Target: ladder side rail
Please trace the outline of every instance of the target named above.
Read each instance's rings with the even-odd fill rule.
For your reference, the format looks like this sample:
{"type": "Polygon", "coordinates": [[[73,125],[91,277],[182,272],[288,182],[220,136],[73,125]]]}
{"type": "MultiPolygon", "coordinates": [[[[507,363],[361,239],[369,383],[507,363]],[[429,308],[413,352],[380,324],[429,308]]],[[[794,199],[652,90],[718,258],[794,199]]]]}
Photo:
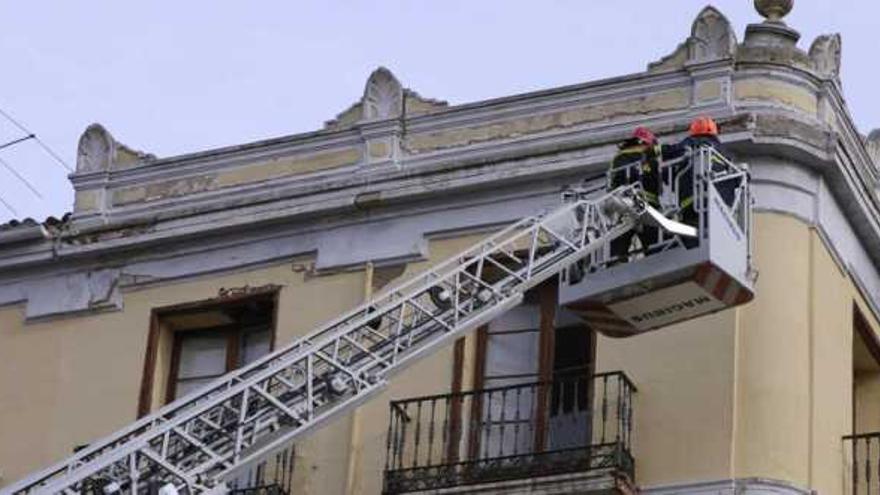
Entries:
{"type": "MultiPolygon", "coordinates": [[[[358,321],[354,325],[344,317],[338,320],[343,325],[333,324],[312,334],[319,337],[298,342],[288,348],[294,350],[292,356],[272,355],[261,367],[253,366],[248,369],[254,375],[243,379],[236,373],[220,384],[227,389],[213,394],[202,394],[202,398],[207,397],[205,404],[189,404],[180,417],[166,418],[162,421],[153,421],[152,425],[155,430],[127,448],[116,449],[128,455],[118,454],[110,457],[136,459],[137,451],[142,450],[140,456],[155,457],[147,448],[161,438],[161,445],[167,445],[171,436],[176,434],[188,442],[190,450],[197,451],[202,458],[206,457],[212,462],[228,467],[230,461],[224,459],[224,451],[213,452],[207,445],[180,434],[181,424],[188,428],[187,422],[199,419],[204,424],[212,423],[199,416],[218,406],[233,411],[237,408],[242,420],[247,419],[248,393],[252,391],[252,397],[267,396],[270,382],[279,372],[297,370],[308,375],[315,365],[304,365],[303,361],[321,360],[330,373],[346,372],[358,391],[370,389],[380,382],[376,380],[360,379],[365,370],[382,373],[407,358],[406,346],[403,353],[399,353],[401,332],[394,336],[394,352],[389,359],[363,350],[368,347],[357,345],[362,357],[374,359],[359,369],[345,370],[346,366],[326,353],[337,353],[343,337],[350,344],[356,343],[356,338],[365,335],[375,338],[375,332],[359,332],[377,317],[388,315],[408,304],[411,312],[426,314],[436,320],[435,333],[454,333],[472,325],[462,325],[457,329],[444,323],[419,306],[415,300],[403,296],[406,287],[422,282],[433,284],[440,280],[449,281],[452,274],[457,282],[462,272],[475,264],[466,260],[472,255],[475,259],[496,254],[509,254],[507,246],[525,238],[530,238],[530,257],[522,270],[527,274],[536,273],[531,279],[526,275],[526,283],[519,277],[509,276],[502,279],[514,288],[519,284],[518,294],[550,276],[572,260],[585,256],[585,239],[576,239],[576,245],[557,232],[553,222],[559,217],[570,216],[575,209],[595,210],[597,203],[578,203],[562,208],[540,219],[526,219],[444,263],[440,267],[451,269],[445,274],[433,271],[404,284],[402,288],[388,291],[389,299],[385,308],[371,313],[368,309],[382,306],[374,300],[351,312],[349,317],[358,321]],[[556,242],[555,249],[542,256],[535,256],[537,242],[556,242]],[[551,263],[535,268],[539,261],[546,263],[549,257],[551,263]],[[521,225],[532,225],[522,230],[521,225]]],[[[287,421],[299,422],[300,430],[315,418],[300,419],[299,413],[276,401],[269,400],[262,404],[287,421]]],[[[270,421],[264,424],[238,425],[232,457],[233,464],[241,451],[245,433],[255,437],[270,421]]],[[[100,463],[95,466],[77,468],[82,461],[81,457],[66,465],[78,479],[107,468],[100,463]]],[[[313,390],[305,396],[308,406],[304,409],[307,414],[314,408],[313,390]]],[[[314,389],[315,377],[307,376],[300,388],[314,389]]],[[[191,477],[185,483],[195,490],[199,488],[197,480],[191,477]]],[[[605,242],[602,238],[588,242],[587,246],[600,246],[605,242]]],[[[422,296],[428,291],[424,285],[414,292],[416,297],[422,296]]],[[[63,490],[71,485],[70,481],[52,485],[63,490]]],[[[618,225],[618,235],[631,227],[631,223],[626,225],[618,225]]],[[[594,211],[585,211],[582,218],[596,218],[594,211]]],[[[203,473],[210,469],[201,466],[191,471],[197,474],[203,473]]],[[[457,306],[453,309],[457,319],[461,308],[457,306]]],[[[223,416],[224,412],[214,410],[211,414],[223,416]]],[[[428,350],[430,346],[422,345],[420,350],[428,350]]],[[[286,382],[276,379],[276,384],[286,382]]],[[[295,428],[288,436],[296,434],[295,428]]],[[[405,313],[401,310],[401,322],[405,313]]],[[[256,414],[254,418],[266,415],[256,414]]]]}

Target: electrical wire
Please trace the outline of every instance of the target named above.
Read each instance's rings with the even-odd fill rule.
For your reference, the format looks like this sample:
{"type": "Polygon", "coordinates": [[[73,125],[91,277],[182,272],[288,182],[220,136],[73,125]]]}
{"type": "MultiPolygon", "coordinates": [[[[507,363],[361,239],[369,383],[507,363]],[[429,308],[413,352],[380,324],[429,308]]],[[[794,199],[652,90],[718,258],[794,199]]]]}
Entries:
{"type": "Polygon", "coordinates": [[[0,204],[1,204],[7,208],[15,217],[19,216],[18,212],[6,201],[0,195],[0,204]]]}
{"type": "Polygon", "coordinates": [[[0,144],[0,149],[4,149],[15,145],[28,140],[37,138],[34,134],[30,134],[30,135],[7,142],[3,144],[0,144]]]}
{"type": "Polygon", "coordinates": [[[0,158],[0,166],[5,168],[17,178],[36,196],[40,199],[44,199],[37,189],[24,177],[10,164],[4,159],[0,158]]]}
{"type": "Polygon", "coordinates": [[[0,108],[0,114],[4,117],[11,123],[27,135],[32,136],[36,143],[59,164],[69,172],[73,172],[73,169],[56,153],[35,134],[30,131],[20,123],[3,110],[0,108]]]}

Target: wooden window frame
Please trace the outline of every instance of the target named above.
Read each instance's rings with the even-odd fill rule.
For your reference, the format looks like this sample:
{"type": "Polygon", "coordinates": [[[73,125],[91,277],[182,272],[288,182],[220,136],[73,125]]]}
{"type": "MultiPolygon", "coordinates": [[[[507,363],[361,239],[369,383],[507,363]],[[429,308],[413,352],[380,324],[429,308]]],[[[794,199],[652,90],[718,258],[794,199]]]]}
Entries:
{"type": "MultiPolygon", "coordinates": [[[[558,280],[554,277],[534,288],[537,297],[539,316],[538,331],[538,381],[545,382],[553,379],[553,367],[556,311],[558,304],[558,280]]],[[[474,390],[482,390],[485,386],[485,373],[488,348],[488,324],[477,329],[472,383],[474,390]]],[[[535,419],[534,443],[536,452],[543,452],[546,442],[545,430],[548,421],[546,407],[539,407],[535,419]]],[[[477,458],[480,447],[480,438],[472,431],[467,443],[467,455],[469,459],[477,458]]],[[[481,396],[477,396],[471,403],[470,417],[479,417],[483,408],[481,396]]],[[[539,387],[536,403],[549,404],[550,393],[548,387],[539,387]]],[[[522,333],[516,331],[508,333],[522,333]]]]}
{"type": "MultiPolygon", "coordinates": [[[[182,342],[188,334],[197,333],[207,334],[212,333],[224,333],[226,338],[225,348],[226,352],[226,361],[224,367],[224,374],[237,369],[240,359],[241,341],[245,330],[237,325],[227,325],[229,326],[211,327],[195,330],[173,331],[173,340],[169,373],[167,378],[165,400],[166,404],[174,401],[176,397],[180,360],[180,355],[182,351],[182,342]]],[[[274,350],[274,323],[270,329],[269,353],[274,350]]]]}
{"type": "MultiPolygon", "coordinates": [[[[151,310],[141,383],[138,400],[137,417],[140,418],[150,413],[152,409],[156,370],[161,333],[161,321],[165,316],[201,312],[220,307],[238,304],[242,304],[254,299],[266,299],[270,297],[273,307],[270,323],[270,353],[276,346],[280,292],[281,286],[271,284],[265,286],[238,291],[229,291],[219,297],[155,308],[151,310]]],[[[172,344],[172,362],[174,354],[174,344],[172,344]]],[[[171,368],[176,363],[171,362],[171,368]]],[[[166,399],[168,395],[166,387],[166,399]]]]}
{"type": "MultiPolygon", "coordinates": [[[[558,303],[558,282],[556,277],[552,277],[537,287],[540,313],[539,327],[538,372],[539,382],[547,384],[553,380],[555,353],[555,320],[558,303]]],[[[537,400],[538,408],[536,412],[534,438],[535,451],[540,453],[545,451],[548,425],[548,412],[551,395],[551,387],[541,385],[538,389],[537,400]]]]}
{"type": "MultiPolygon", "coordinates": [[[[558,279],[554,277],[534,288],[537,298],[539,315],[538,341],[538,382],[551,382],[554,378],[556,317],[559,303],[558,298],[558,279]]],[[[489,325],[483,325],[475,332],[474,361],[472,380],[473,390],[483,390],[485,386],[485,373],[488,348],[489,325]]],[[[535,401],[546,406],[538,408],[535,420],[535,433],[534,443],[536,452],[543,452],[546,447],[546,430],[549,423],[548,412],[551,395],[551,387],[540,387],[535,401]]],[[[595,331],[584,324],[584,330],[589,333],[589,347],[585,349],[587,365],[586,373],[591,376],[595,373],[597,340],[595,331]]],[[[467,443],[467,455],[469,459],[475,459],[479,451],[480,441],[473,433],[467,443]]],[[[481,400],[474,400],[471,404],[470,417],[478,417],[482,408],[481,400]]],[[[588,397],[593,397],[594,392],[592,380],[588,380],[588,397]]],[[[462,366],[456,358],[457,367],[462,366]]],[[[521,333],[516,331],[502,333],[521,333]]],[[[452,384],[455,391],[455,379],[452,384]]],[[[462,411],[456,411],[460,417],[462,411]]]]}
{"type": "MultiPolygon", "coordinates": [[[[462,405],[460,400],[453,400],[450,408],[449,429],[450,438],[447,447],[446,458],[452,463],[459,461],[459,449],[462,432],[462,405]]],[[[453,370],[451,390],[453,397],[459,397],[454,394],[460,394],[463,390],[463,385],[464,365],[466,342],[465,337],[456,339],[453,350],[453,370]]],[[[478,333],[486,327],[481,326],[478,333]]]]}

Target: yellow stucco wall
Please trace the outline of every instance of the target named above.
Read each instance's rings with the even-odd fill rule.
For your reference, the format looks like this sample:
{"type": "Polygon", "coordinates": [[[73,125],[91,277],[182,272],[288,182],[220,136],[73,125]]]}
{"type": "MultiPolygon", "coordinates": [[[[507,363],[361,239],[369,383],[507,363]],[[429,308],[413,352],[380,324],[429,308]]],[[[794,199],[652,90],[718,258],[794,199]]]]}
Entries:
{"type": "Polygon", "coordinates": [[[597,369],[602,371],[623,370],[639,388],[634,401],[634,454],[637,464],[637,481],[644,486],[696,480],[710,480],[728,477],[730,461],[730,441],[732,428],[734,355],[732,351],[736,318],[736,311],[727,311],[628,339],[612,339],[600,336],[597,340],[597,369]]]}
{"type": "Polygon", "coordinates": [[[756,220],[756,262],[760,275],[756,286],[757,296],[751,304],[741,310],[741,323],[737,337],[737,370],[736,377],[737,413],[735,443],[734,474],[738,476],[764,474],[769,478],[788,480],[804,486],[808,480],[810,384],[810,231],[807,226],[792,218],[775,215],[761,215],[756,220]]]}
{"type": "Polygon", "coordinates": [[[811,271],[810,290],[810,354],[811,364],[810,445],[809,486],[820,493],[840,493],[845,472],[834,468],[839,466],[843,450],[842,436],[850,432],[852,419],[853,329],[853,299],[855,290],[847,276],[832,259],[828,250],[815,230],[810,230],[811,271]]]}
{"type": "Polygon", "coordinates": [[[624,370],[640,388],[635,400],[634,450],[637,462],[637,482],[643,486],[737,478],[756,477],[782,480],[823,493],[842,493],[846,475],[842,437],[852,430],[852,313],[854,302],[868,317],[875,333],[878,325],[847,274],[841,270],[817,231],[799,220],[785,215],[764,213],[756,216],[756,265],[759,271],[756,299],[748,305],[654,332],[623,340],[598,338],[597,365],[600,370],[624,370]]]}
{"type": "MultiPolygon", "coordinates": [[[[738,477],[758,477],[780,479],[824,493],[842,493],[847,472],[843,462],[844,452],[842,437],[852,432],[853,354],[853,304],[864,305],[856,287],[831,256],[830,251],[816,230],[791,217],[765,214],[757,219],[757,263],[761,273],[758,285],[759,295],[753,303],[743,308],[737,343],[737,416],[735,442],[734,475],[738,477]]],[[[867,312],[873,332],[878,330],[876,319],[867,312]]]]}
{"type": "MultiPolygon", "coordinates": [[[[5,483],[69,454],[74,446],[92,441],[134,420],[136,415],[151,309],[215,297],[222,287],[258,286],[272,283],[282,285],[279,310],[278,343],[286,342],[361,301],[363,286],[363,271],[308,278],[286,265],[124,293],[124,311],[23,324],[22,306],[0,309],[0,469],[5,483]]],[[[160,352],[156,385],[164,383],[165,353],[160,352]]],[[[154,388],[154,400],[161,400],[160,387],[154,388]]]]}

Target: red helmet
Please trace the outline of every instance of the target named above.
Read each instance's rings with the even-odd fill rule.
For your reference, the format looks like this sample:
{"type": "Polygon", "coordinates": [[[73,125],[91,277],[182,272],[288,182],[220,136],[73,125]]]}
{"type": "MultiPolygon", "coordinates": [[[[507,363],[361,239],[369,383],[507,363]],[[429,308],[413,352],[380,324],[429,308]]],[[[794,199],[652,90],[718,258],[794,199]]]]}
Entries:
{"type": "Polygon", "coordinates": [[[651,131],[645,127],[637,127],[634,131],[632,137],[638,139],[643,143],[648,145],[652,145],[656,143],[657,139],[655,135],[651,131]]]}
{"type": "Polygon", "coordinates": [[[690,126],[689,132],[691,136],[718,136],[718,128],[716,122],[710,117],[702,116],[693,120],[690,126]]]}

